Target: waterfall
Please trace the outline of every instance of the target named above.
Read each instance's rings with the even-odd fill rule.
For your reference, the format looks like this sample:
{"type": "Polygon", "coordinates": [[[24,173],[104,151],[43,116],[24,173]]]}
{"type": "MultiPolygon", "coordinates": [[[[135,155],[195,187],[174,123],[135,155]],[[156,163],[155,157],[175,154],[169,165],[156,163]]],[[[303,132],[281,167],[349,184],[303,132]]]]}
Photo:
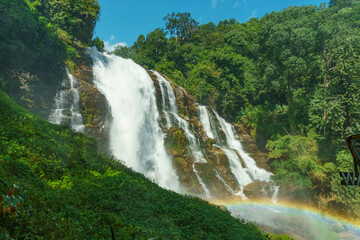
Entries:
{"type": "Polygon", "coordinates": [[[69,70],[67,69],[68,78],[69,78],[70,87],[70,91],[72,102],[70,109],[71,115],[71,120],[70,124],[73,129],[78,132],[84,132],[85,128],[83,124],[83,120],[82,116],[80,112],[80,95],[78,89],[79,85],[77,80],[74,76],[70,74],[69,70]]]}
{"type": "Polygon", "coordinates": [[[243,160],[249,174],[253,179],[253,180],[270,181],[270,177],[272,176],[272,173],[266,171],[266,170],[259,168],[256,164],[255,160],[248,155],[243,149],[241,143],[236,139],[235,135],[235,131],[233,126],[218,115],[216,111],[214,111],[215,114],[220,124],[222,129],[225,134],[226,138],[227,147],[236,151],[237,151],[240,156],[243,160]]]}
{"type": "Polygon", "coordinates": [[[188,143],[188,148],[190,155],[194,157],[193,171],[196,176],[199,183],[201,187],[202,187],[207,198],[211,198],[210,192],[203,181],[196,169],[195,163],[206,163],[206,160],[198,144],[195,136],[191,130],[190,131],[189,123],[178,115],[178,112],[176,104],[176,100],[175,95],[171,86],[169,82],[165,79],[157,72],[152,72],[155,74],[159,82],[160,87],[162,96],[163,110],[168,122],[168,127],[173,125],[178,127],[184,130],[188,143]]]}
{"type": "Polygon", "coordinates": [[[70,125],[73,130],[77,132],[85,132],[85,127],[83,124],[83,119],[80,113],[80,95],[78,89],[79,85],[77,79],[70,73],[68,69],[66,69],[67,75],[67,79],[63,79],[62,85],[63,89],[60,90],[56,95],[54,102],[54,107],[49,117],[49,122],[60,125],[70,120],[70,125]]]}
{"type": "Polygon", "coordinates": [[[157,182],[160,186],[177,191],[179,191],[179,185],[177,176],[172,166],[172,162],[165,149],[164,144],[164,136],[160,127],[160,118],[156,103],[155,92],[155,88],[151,79],[146,70],[136,64],[131,60],[125,59],[112,55],[98,53],[95,48],[91,48],[90,54],[94,62],[93,68],[94,78],[94,85],[106,98],[111,109],[112,121],[110,135],[110,149],[116,158],[124,161],[126,165],[143,174],[147,177],[157,182]]]}
{"type": "Polygon", "coordinates": [[[215,170],[216,174],[216,176],[224,185],[229,192],[233,195],[235,195],[235,192],[233,190],[220,175],[217,170],[215,170]]]}
{"type": "Polygon", "coordinates": [[[200,120],[202,124],[206,135],[210,138],[211,138],[215,139],[214,135],[211,129],[209,114],[206,108],[206,106],[199,106],[200,114],[200,120]]]}
{"type": "Polygon", "coordinates": [[[271,200],[273,203],[277,203],[278,194],[279,190],[279,186],[275,186],[274,188],[274,192],[272,196],[271,200]]]}
{"type": "MultiPolygon", "coordinates": [[[[215,122],[211,114],[207,110],[206,106],[199,106],[200,112],[200,120],[203,126],[205,132],[208,137],[215,139],[217,143],[216,146],[223,150],[227,157],[229,161],[230,169],[233,175],[237,181],[240,188],[240,191],[234,194],[240,196],[244,199],[247,199],[243,192],[243,188],[248,184],[255,180],[259,180],[269,182],[272,174],[263,169],[256,166],[255,160],[250,157],[247,153],[245,153],[240,142],[235,138],[235,132],[232,125],[228,123],[222,118],[214,111],[216,117],[220,124],[221,129],[224,133],[227,141],[222,141],[217,132],[215,122]],[[243,167],[239,158],[239,155],[243,159],[245,166],[243,167]]],[[[225,181],[222,181],[227,189],[228,187],[225,181]]]]}
{"type": "Polygon", "coordinates": [[[67,111],[68,101],[68,96],[66,86],[66,81],[65,78],[61,84],[64,89],[61,90],[57,92],[54,101],[54,106],[48,118],[49,122],[59,125],[62,124],[67,117],[67,114],[65,114],[66,109],[67,111]]]}

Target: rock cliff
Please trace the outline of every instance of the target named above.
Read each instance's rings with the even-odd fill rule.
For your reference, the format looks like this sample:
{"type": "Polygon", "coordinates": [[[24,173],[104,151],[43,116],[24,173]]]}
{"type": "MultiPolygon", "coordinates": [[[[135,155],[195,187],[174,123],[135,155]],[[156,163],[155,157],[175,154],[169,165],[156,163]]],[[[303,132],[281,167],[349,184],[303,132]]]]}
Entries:
{"type": "MultiPolygon", "coordinates": [[[[207,136],[200,120],[200,114],[199,105],[195,98],[180,87],[175,85],[170,79],[164,78],[170,83],[176,98],[176,103],[179,117],[187,121],[192,132],[196,138],[206,161],[197,163],[189,150],[189,143],[183,129],[175,126],[169,127],[163,112],[161,88],[156,75],[152,71],[147,71],[154,83],[158,108],[161,116],[161,125],[165,138],[165,145],[173,160],[173,166],[179,178],[181,185],[192,195],[204,196],[204,188],[199,181],[199,176],[214,198],[224,198],[232,196],[241,190],[236,178],[233,174],[228,157],[220,146],[216,144],[216,140],[207,136]]],[[[80,94],[80,108],[85,127],[85,134],[98,140],[101,148],[105,153],[108,149],[111,118],[110,110],[105,97],[94,85],[94,78],[92,68],[92,60],[85,51],[76,58],[74,67],[70,68],[71,73],[77,80],[79,84],[78,90],[80,94]]],[[[57,85],[51,87],[47,93],[35,94],[35,87],[39,88],[40,79],[29,74],[19,73],[13,73],[18,82],[17,91],[13,91],[13,95],[24,106],[31,109],[39,115],[47,119],[56,91],[61,83],[60,78],[56,81],[57,85]]],[[[242,125],[234,125],[238,139],[247,153],[256,160],[258,166],[269,171],[267,154],[259,150],[254,139],[242,125]]],[[[260,195],[254,192],[265,191],[269,195],[271,190],[268,184],[260,182],[254,182],[245,187],[244,193],[250,197],[258,198],[260,195]]],[[[225,140],[224,134],[221,130],[217,133],[225,140]]],[[[221,126],[217,119],[215,125],[221,126]]],[[[43,83],[41,89],[47,86],[43,83]]],[[[239,155],[243,166],[244,162],[239,155]]]]}
{"type": "Polygon", "coordinates": [[[94,83],[92,67],[92,60],[85,50],[80,56],[76,58],[75,67],[72,73],[79,83],[79,89],[81,100],[81,113],[84,121],[85,129],[85,133],[89,136],[98,140],[100,144],[100,149],[106,152],[109,137],[108,136],[111,119],[109,112],[109,107],[105,97],[98,89],[94,87],[94,83]]]}
{"type": "MultiPolygon", "coordinates": [[[[162,113],[162,127],[163,131],[166,135],[166,145],[169,152],[173,158],[173,165],[179,177],[181,184],[190,192],[201,196],[203,191],[191,166],[195,164],[197,171],[210,192],[212,197],[219,198],[224,198],[232,196],[240,190],[236,179],[230,169],[229,159],[222,149],[216,146],[216,140],[208,137],[204,132],[204,128],[199,118],[200,116],[199,106],[195,98],[189,94],[182,88],[176,85],[169,79],[164,76],[166,80],[170,82],[175,94],[178,111],[179,116],[187,121],[191,127],[191,130],[199,141],[199,144],[203,150],[206,161],[206,163],[194,163],[194,159],[187,150],[187,145],[185,133],[182,129],[175,127],[168,128],[166,124],[166,117],[162,113]]],[[[259,167],[269,170],[269,166],[267,163],[267,154],[259,150],[254,139],[245,128],[239,125],[235,125],[236,132],[238,133],[237,137],[241,142],[245,150],[256,160],[259,167]]],[[[162,99],[161,88],[158,80],[155,74],[149,71],[149,74],[153,80],[156,91],[156,96],[158,104],[158,109],[162,111],[162,99]]],[[[248,192],[252,191],[252,186],[248,186],[248,192]]],[[[249,194],[251,196],[259,197],[259,195],[249,194]]],[[[224,135],[223,131],[218,134],[224,135]]],[[[268,185],[267,190],[271,191],[268,185]]],[[[219,125],[218,121],[216,124],[219,125]]]]}

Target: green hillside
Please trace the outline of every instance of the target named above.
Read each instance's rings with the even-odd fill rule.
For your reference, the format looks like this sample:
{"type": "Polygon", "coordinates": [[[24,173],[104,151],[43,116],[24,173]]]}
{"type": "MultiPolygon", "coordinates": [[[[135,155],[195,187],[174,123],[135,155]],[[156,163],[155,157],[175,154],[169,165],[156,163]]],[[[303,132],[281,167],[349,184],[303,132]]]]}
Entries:
{"type": "Polygon", "coordinates": [[[156,239],[264,239],[268,238],[255,226],[231,217],[229,213],[196,198],[188,196],[183,196],[161,188],[141,175],[125,167],[120,163],[98,153],[95,141],[72,131],[68,127],[53,125],[27,112],[17,105],[4,93],[0,91],[0,193],[0,228],[2,237],[10,236],[16,239],[112,239],[112,231],[116,239],[148,239],[152,237],[156,239]]]}

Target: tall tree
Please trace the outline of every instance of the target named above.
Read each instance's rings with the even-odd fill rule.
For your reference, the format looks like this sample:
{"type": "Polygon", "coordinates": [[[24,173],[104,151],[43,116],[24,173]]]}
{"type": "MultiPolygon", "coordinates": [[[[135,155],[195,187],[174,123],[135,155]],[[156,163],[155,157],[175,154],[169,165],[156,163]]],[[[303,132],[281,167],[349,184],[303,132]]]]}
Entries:
{"type": "Polygon", "coordinates": [[[179,13],[175,14],[174,12],[165,16],[163,20],[167,23],[165,25],[167,30],[169,31],[171,35],[175,36],[176,40],[181,42],[186,39],[190,38],[193,33],[197,28],[199,24],[198,22],[191,18],[191,14],[187,12],[183,13],[179,13]]]}

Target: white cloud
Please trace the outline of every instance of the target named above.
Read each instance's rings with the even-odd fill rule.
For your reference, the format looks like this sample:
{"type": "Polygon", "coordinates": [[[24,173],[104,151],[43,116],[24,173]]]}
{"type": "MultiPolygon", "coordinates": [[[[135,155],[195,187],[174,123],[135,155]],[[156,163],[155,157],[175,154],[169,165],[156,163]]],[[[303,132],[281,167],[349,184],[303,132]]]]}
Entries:
{"type": "Polygon", "coordinates": [[[246,8],[248,4],[247,0],[242,0],[242,4],[243,3],[246,8]]]}
{"type": "Polygon", "coordinates": [[[256,17],[258,9],[257,11],[257,9],[253,11],[252,10],[251,17],[250,15],[249,19],[256,17]]]}
{"type": "Polygon", "coordinates": [[[216,8],[217,4],[217,0],[212,0],[211,2],[211,6],[212,8],[216,8]]]}
{"type": "MultiPolygon", "coordinates": [[[[216,8],[218,1],[216,0],[212,0],[211,2],[211,6],[214,10],[216,8]]],[[[221,2],[225,2],[225,0],[220,0],[221,2]]]]}
{"type": "Polygon", "coordinates": [[[124,42],[120,42],[112,44],[110,42],[114,40],[115,40],[116,37],[113,35],[111,35],[110,39],[108,41],[104,41],[104,48],[105,50],[110,52],[115,50],[117,48],[115,47],[121,46],[125,47],[126,45],[126,43],[124,42]]]}
{"type": "Polygon", "coordinates": [[[114,44],[110,44],[110,42],[109,41],[105,41],[104,44],[104,48],[105,50],[110,52],[115,50],[117,48],[115,47],[121,46],[125,47],[126,45],[126,43],[124,42],[119,42],[114,44]]]}
{"type": "Polygon", "coordinates": [[[235,2],[233,7],[235,8],[239,7],[239,2],[237,1],[235,2]]]}

